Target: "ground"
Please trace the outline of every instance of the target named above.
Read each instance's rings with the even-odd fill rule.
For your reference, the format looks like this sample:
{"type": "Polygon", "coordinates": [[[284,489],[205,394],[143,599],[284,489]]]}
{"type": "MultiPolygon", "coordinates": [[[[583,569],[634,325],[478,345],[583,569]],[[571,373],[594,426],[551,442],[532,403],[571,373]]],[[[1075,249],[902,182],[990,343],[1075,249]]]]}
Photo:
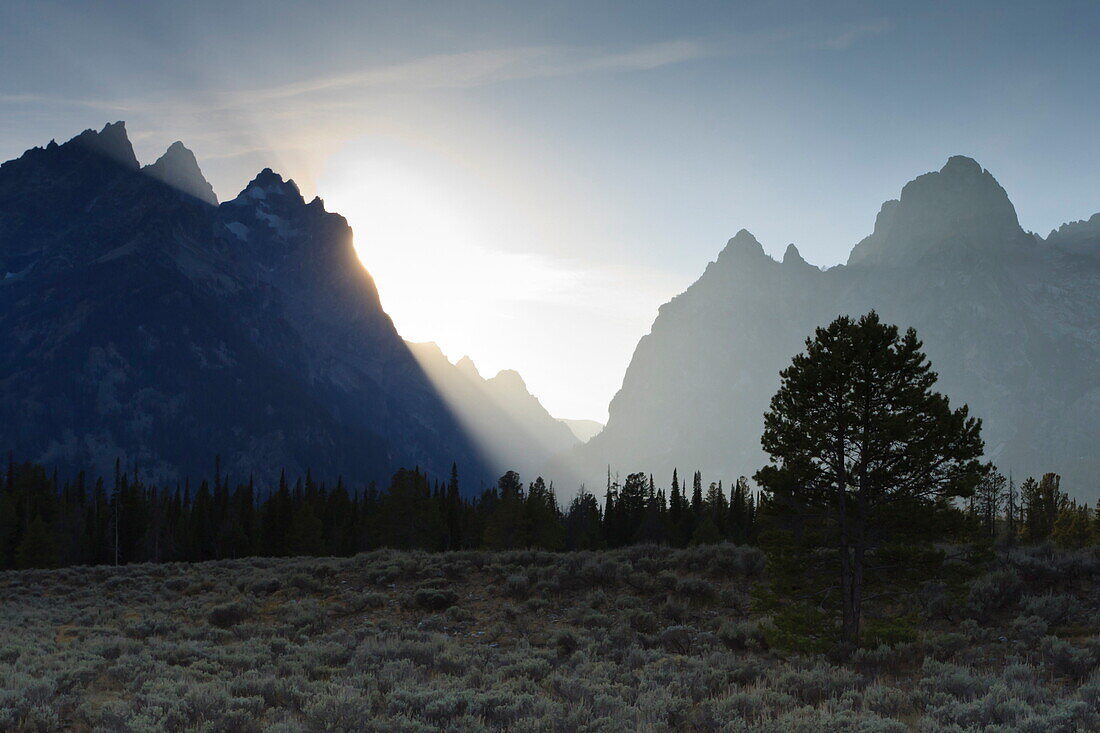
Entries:
{"type": "Polygon", "coordinates": [[[0,572],[0,730],[383,731],[498,730],[531,731],[795,731],[1014,730],[1051,732],[1100,729],[1100,646],[1095,627],[1100,551],[1057,552],[1044,548],[1000,552],[960,599],[926,592],[911,603],[921,620],[916,638],[860,650],[846,660],[799,651],[761,615],[758,588],[769,581],[766,561],[758,549],[721,545],[680,550],[651,546],[596,553],[466,552],[440,554],[380,551],[348,558],[243,559],[223,562],[0,572]]]}

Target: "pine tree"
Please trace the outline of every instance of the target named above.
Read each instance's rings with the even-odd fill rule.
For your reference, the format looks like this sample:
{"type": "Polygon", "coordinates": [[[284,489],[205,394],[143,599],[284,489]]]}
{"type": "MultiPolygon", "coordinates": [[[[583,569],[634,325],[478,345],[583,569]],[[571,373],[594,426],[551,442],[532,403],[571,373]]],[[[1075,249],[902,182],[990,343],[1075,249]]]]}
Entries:
{"type": "Polygon", "coordinates": [[[463,507],[460,491],[457,464],[452,462],[450,478],[447,487],[445,516],[447,529],[446,548],[450,550],[456,550],[462,548],[462,529],[461,524],[463,507]]]}
{"type": "Polygon", "coordinates": [[[523,486],[519,474],[513,471],[507,471],[498,481],[498,489],[499,499],[491,514],[487,519],[484,535],[485,544],[492,549],[510,549],[528,547],[532,541],[531,526],[527,512],[523,486]]]}
{"type": "Polygon", "coordinates": [[[590,550],[598,548],[601,543],[601,512],[597,499],[582,485],[578,493],[571,502],[564,518],[566,547],[571,550],[590,550]]]}
{"type": "Polygon", "coordinates": [[[975,501],[977,514],[984,536],[991,539],[996,535],[996,522],[1001,510],[1005,506],[1008,481],[1004,475],[996,471],[991,471],[978,482],[975,492],[975,501]]]}
{"type": "Polygon", "coordinates": [[[546,550],[562,550],[565,545],[565,532],[561,519],[561,515],[552,485],[548,486],[540,475],[528,488],[526,500],[526,520],[530,528],[530,546],[546,550]]]}
{"type": "Polygon", "coordinates": [[[1060,476],[1053,473],[1046,473],[1038,483],[1032,478],[1028,478],[1021,486],[1021,496],[1023,508],[1023,538],[1031,542],[1040,542],[1049,539],[1054,530],[1054,525],[1059,513],[1068,504],[1068,497],[1060,489],[1060,476]]]}
{"type": "Polygon", "coordinates": [[[849,648],[857,645],[860,637],[867,553],[875,548],[877,534],[899,505],[910,513],[930,511],[939,497],[968,496],[987,469],[979,461],[984,450],[979,421],[969,417],[966,406],[952,411],[947,398],[931,390],[937,380],[913,328],[900,336],[897,327],[881,323],[874,310],[855,322],[843,315],[806,341],[806,347],[781,374],[781,385],[766,414],[762,445],[775,463],[758,470],[755,480],[769,492],[769,504],[777,511],[796,516],[816,515],[835,526],[840,562],[843,641],[849,648]]]}
{"type": "Polygon", "coordinates": [[[23,569],[30,568],[50,568],[55,567],[57,560],[57,544],[49,528],[41,516],[36,514],[30,523],[16,551],[16,567],[23,569]]]}

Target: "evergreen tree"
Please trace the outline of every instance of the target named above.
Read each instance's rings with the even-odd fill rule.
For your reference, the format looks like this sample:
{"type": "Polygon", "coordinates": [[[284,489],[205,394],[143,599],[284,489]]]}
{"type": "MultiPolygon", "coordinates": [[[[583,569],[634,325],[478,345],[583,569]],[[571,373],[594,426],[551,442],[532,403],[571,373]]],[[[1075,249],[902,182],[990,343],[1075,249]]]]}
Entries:
{"type": "Polygon", "coordinates": [[[560,512],[552,485],[548,486],[540,475],[529,485],[526,501],[526,521],[530,528],[530,546],[546,550],[562,550],[565,545],[565,533],[560,512]]]}
{"type": "Polygon", "coordinates": [[[305,555],[318,556],[324,554],[325,546],[323,535],[323,523],[315,514],[310,502],[302,501],[294,513],[291,525],[289,548],[292,555],[305,555]]]}
{"type": "Polygon", "coordinates": [[[1059,510],[1052,528],[1051,539],[1059,546],[1064,548],[1079,549],[1091,543],[1093,538],[1092,525],[1092,519],[1087,505],[1078,506],[1075,502],[1070,502],[1059,510]]]}
{"type": "Polygon", "coordinates": [[[55,567],[57,560],[57,544],[49,528],[41,516],[36,514],[30,523],[16,551],[16,567],[23,569],[28,568],[50,568],[55,567]]]}
{"type": "Polygon", "coordinates": [[[1023,507],[1023,535],[1026,540],[1032,542],[1041,542],[1051,537],[1058,514],[1068,504],[1068,496],[1060,490],[1060,476],[1053,473],[1046,473],[1039,482],[1029,477],[1021,486],[1021,496],[1023,507]]]}
{"type": "Polygon", "coordinates": [[[578,493],[570,503],[564,519],[566,547],[571,550],[588,550],[597,549],[601,543],[601,512],[597,499],[582,486],[578,493]]]}
{"type": "Polygon", "coordinates": [[[522,483],[519,474],[513,471],[508,471],[499,479],[497,488],[499,499],[487,519],[484,537],[485,545],[492,549],[509,549],[529,547],[532,539],[531,530],[522,483]]]}
{"type": "Polygon", "coordinates": [[[452,462],[450,478],[447,487],[445,515],[446,519],[447,535],[445,543],[447,549],[456,550],[462,548],[462,524],[463,506],[460,491],[457,464],[452,462]]]}
{"type": "Polygon", "coordinates": [[[1006,501],[1008,481],[1004,475],[994,470],[985,475],[977,485],[974,498],[976,506],[977,516],[981,526],[983,535],[988,538],[993,538],[996,534],[996,522],[1006,501]]]}
{"type": "Polygon", "coordinates": [[[835,527],[840,566],[843,641],[848,647],[859,644],[867,553],[873,550],[891,513],[902,504],[908,513],[929,512],[938,497],[969,496],[986,469],[979,461],[984,449],[978,420],[969,417],[966,406],[952,411],[946,397],[931,390],[937,378],[921,350],[922,345],[912,328],[901,337],[896,326],[882,324],[874,310],[855,322],[843,315],[806,341],[806,347],[781,374],[781,385],[766,414],[762,446],[776,463],[758,470],[755,480],[768,491],[770,506],[789,515],[815,515],[835,527]]]}

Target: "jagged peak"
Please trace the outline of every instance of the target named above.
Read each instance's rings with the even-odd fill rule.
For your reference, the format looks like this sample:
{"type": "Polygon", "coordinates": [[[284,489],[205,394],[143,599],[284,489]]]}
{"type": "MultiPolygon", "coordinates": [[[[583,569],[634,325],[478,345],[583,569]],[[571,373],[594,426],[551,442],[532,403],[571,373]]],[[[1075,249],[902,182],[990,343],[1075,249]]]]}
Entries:
{"type": "Polygon", "coordinates": [[[748,255],[753,256],[757,255],[766,256],[763,246],[759,242],[747,229],[741,228],[727,243],[720,256],[729,254],[738,256],[743,255],[748,255]]]}
{"type": "Polygon", "coordinates": [[[459,359],[455,365],[458,370],[465,375],[473,378],[482,379],[481,375],[473,361],[468,355],[466,355],[459,359]]]}
{"type": "Polygon", "coordinates": [[[86,149],[110,159],[130,169],[137,170],[140,166],[128,137],[124,121],[117,121],[113,123],[108,123],[98,132],[93,129],[86,129],[63,145],[58,147],[73,147],[86,149]]]}
{"type": "Polygon", "coordinates": [[[795,244],[793,243],[789,243],[783,255],[782,264],[787,265],[809,265],[800,254],[795,244]]]}
{"type": "Polygon", "coordinates": [[[217,205],[217,198],[211,186],[202,173],[195,156],[182,142],[176,141],[169,146],[165,153],[152,164],[144,167],[143,171],[186,194],[212,205],[217,205]]]}
{"type": "Polygon", "coordinates": [[[244,203],[250,200],[259,201],[266,200],[270,197],[283,198],[288,197],[298,203],[305,204],[297,184],[291,179],[284,180],[280,174],[276,173],[269,167],[265,167],[247,185],[234,200],[235,203],[244,203]]]}
{"type": "Polygon", "coordinates": [[[1068,232],[1083,230],[1094,230],[1100,233],[1100,213],[1096,213],[1087,219],[1083,219],[1064,223],[1056,229],[1052,229],[1047,238],[1048,240],[1068,232]]]}
{"type": "Polygon", "coordinates": [[[1064,251],[1076,254],[1089,254],[1095,256],[1100,256],[1100,212],[1086,219],[1066,223],[1051,232],[1045,240],[1046,244],[1055,246],[1064,251]]]}

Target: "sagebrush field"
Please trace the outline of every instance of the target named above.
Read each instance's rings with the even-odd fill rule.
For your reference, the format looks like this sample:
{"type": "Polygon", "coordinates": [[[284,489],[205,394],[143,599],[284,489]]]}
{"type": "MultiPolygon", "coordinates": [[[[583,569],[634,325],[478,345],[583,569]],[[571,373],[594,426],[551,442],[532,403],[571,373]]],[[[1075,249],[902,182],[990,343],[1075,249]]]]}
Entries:
{"type": "Polygon", "coordinates": [[[250,559],[204,563],[32,570],[0,573],[0,730],[359,731],[513,730],[518,731],[793,731],[1014,730],[1051,732],[1100,729],[1100,641],[1097,637],[1099,551],[1004,550],[982,567],[963,595],[923,589],[908,608],[920,630],[911,638],[861,649],[844,662],[798,651],[761,616],[755,587],[768,582],[764,555],[757,549],[723,544],[677,550],[649,545],[608,552],[463,552],[436,554],[384,550],[342,559],[250,559]]]}

